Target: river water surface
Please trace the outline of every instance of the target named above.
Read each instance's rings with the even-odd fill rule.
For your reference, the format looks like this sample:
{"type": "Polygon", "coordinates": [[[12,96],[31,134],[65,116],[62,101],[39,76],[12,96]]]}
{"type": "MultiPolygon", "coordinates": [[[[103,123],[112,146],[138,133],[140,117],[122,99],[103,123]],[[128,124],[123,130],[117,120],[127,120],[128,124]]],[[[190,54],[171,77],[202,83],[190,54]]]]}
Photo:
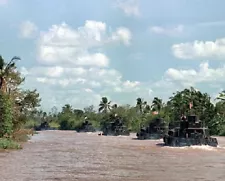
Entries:
{"type": "Polygon", "coordinates": [[[44,131],[34,135],[30,141],[24,145],[24,149],[17,151],[6,152],[0,153],[0,181],[92,181],[146,181],[225,181],[225,138],[218,138],[220,146],[218,148],[204,147],[199,146],[186,148],[173,148],[160,146],[161,140],[154,141],[146,140],[141,141],[132,139],[136,135],[115,137],[109,136],[98,136],[97,133],[78,133],[71,131],[44,131]]]}

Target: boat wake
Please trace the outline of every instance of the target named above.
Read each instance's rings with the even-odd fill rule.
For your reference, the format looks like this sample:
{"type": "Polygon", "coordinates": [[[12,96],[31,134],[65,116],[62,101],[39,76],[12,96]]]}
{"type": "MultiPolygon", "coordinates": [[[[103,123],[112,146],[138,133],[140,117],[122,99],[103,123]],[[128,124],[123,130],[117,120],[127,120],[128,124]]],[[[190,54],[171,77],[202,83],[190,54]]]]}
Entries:
{"type": "Polygon", "coordinates": [[[219,147],[221,146],[214,147],[206,145],[192,145],[194,146],[189,146],[177,147],[173,147],[165,146],[166,148],[173,149],[179,149],[188,150],[192,149],[199,150],[210,151],[214,151],[225,150],[225,147],[219,147]]]}
{"type": "Polygon", "coordinates": [[[207,146],[209,145],[201,145],[203,146],[198,145],[200,146],[196,145],[194,146],[190,146],[191,149],[197,149],[209,151],[217,151],[218,150],[217,147],[207,146]]]}
{"type": "Polygon", "coordinates": [[[86,134],[93,135],[99,134],[95,132],[86,132],[86,134]]]}

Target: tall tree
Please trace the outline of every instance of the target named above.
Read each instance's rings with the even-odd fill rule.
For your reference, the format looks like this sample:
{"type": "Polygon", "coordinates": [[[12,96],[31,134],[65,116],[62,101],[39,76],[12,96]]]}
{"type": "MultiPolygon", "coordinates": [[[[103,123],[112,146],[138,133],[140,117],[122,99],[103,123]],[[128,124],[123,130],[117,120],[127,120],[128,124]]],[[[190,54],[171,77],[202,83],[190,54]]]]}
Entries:
{"type": "MultiPolygon", "coordinates": [[[[2,96],[2,97],[6,97],[3,100],[9,99],[10,105],[9,103],[7,108],[3,106],[1,112],[4,113],[4,112],[9,114],[8,115],[8,119],[4,119],[4,120],[8,120],[8,124],[13,126],[14,131],[18,129],[26,122],[29,115],[35,108],[39,106],[40,101],[39,95],[35,89],[34,91],[28,90],[22,90],[20,86],[23,81],[24,83],[25,79],[25,78],[21,76],[21,73],[17,70],[16,61],[20,60],[20,58],[16,56],[14,56],[7,64],[2,57],[1,55],[0,58],[0,89],[2,96]],[[11,124],[9,120],[12,118],[12,124],[11,124]],[[13,117],[9,116],[12,112],[12,116],[13,117]],[[7,111],[3,110],[5,109],[9,111],[7,111]]],[[[1,118],[5,116],[1,115],[0,115],[1,118]]],[[[6,104],[2,104],[2,105],[6,105],[6,104]]]]}
{"type": "Polygon", "coordinates": [[[143,107],[144,103],[143,99],[139,97],[139,98],[136,99],[136,107],[140,113],[143,113],[143,107]]]}
{"type": "Polygon", "coordinates": [[[153,99],[151,107],[153,111],[157,111],[160,112],[163,107],[163,104],[162,99],[157,98],[159,97],[154,97],[154,99],[153,99]]]}
{"type": "Polygon", "coordinates": [[[225,102],[225,90],[223,90],[223,91],[219,93],[219,95],[215,98],[218,100],[225,102]]]}
{"type": "Polygon", "coordinates": [[[175,119],[179,119],[182,113],[183,114],[195,114],[199,116],[199,118],[208,122],[213,118],[214,112],[214,107],[212,103],[210,102],[210,98],[208,94],[206,93],[202,93],[199,91],[198,91],[191,87],[190,89],[184,89],[183,91],[179,91],[174,94],[170,99],[166,105],[170,107],[170,111],[172,111],[175,118],[175,119]],[[190,110],[190,103],[193,105],[190,110]]]}
{"type": "MultiPolygon", "coordinates": [[[[2,90],[4,92],[9,92],[10,90],[10,88],[16,88],[14,87],[10,87],[10,85],[12,86],[13,81],[15,81],[17,77],[18,80],[18,75],[16,78],[16,73],[18,73],[13,71],[16,69],[15,62],[20,59],[19,57],[15,56],[7,63],[6,63],[2,57],[1,55],[0,57],[0,90],[2,90]]],[[[19,85],[21,83],[20,81],[19,85]]],[[[23,81],[22,79],[21,81],[23,81]]]]}
{"type": "Polygon", "coordinates": [[[111,102],[110,100],[109,102],[107,97],[102,97],[102,100],[100,101],[99,108],[99,112],[102,112],[107,113],[111,108],[111,102]]]}
{"type": "Polygon", "coordinates": [[[73,111],[73,109],[71,105],[69,104],[65,104],[62,108],[62,113],[72,113],[73,111]]]}

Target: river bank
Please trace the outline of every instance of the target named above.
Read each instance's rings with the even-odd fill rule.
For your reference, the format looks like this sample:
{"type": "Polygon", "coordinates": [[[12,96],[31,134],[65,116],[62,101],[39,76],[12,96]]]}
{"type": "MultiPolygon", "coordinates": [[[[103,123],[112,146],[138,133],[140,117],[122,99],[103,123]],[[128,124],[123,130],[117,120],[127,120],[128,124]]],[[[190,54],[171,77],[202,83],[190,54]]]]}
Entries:
{"type": "Polygon", "coordinates": [[[36,132],[32,129],[21,129],[19,130],[14,132],[11,138],[0,138],[0,151],[9,150],[13,150],[22,149],[24,144],[35,134],[37,134],[37,132],[36,132]]]}

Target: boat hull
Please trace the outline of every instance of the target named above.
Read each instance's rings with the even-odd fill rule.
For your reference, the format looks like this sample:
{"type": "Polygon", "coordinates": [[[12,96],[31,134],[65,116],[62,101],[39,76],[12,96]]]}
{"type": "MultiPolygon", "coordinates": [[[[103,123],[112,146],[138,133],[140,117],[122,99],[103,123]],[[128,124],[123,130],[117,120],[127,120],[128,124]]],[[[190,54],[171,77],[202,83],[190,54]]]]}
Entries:
{"type": "Polygon", "coordinates": [[[162,139],[163,137],[163,135],[161,134],[155,133],[149,134],[151,133],[138,133],[136,134],[137,138],[137,139],[142,140],[153,140],[162,139]]]}
{"type": "Polygon", "coordinates": [[[103,131],[103,134],[101,135],[108,136],[128,136],[131,134],[127,131],[120,132],[114,131],[116,132],[110,131],[103,131]]]}
{"type": "Polygon", "coordinates": [[[209,146],[216,147],[218,146],[218,142],[216,138],[209,137],[203,138],[186,138],[176,137],[168,136],[164,136],[164,138],[163,138],[165,146],[177,147],[190,146],[197,145],[201,146],[202,145],[207,145],[209,146]]]}

